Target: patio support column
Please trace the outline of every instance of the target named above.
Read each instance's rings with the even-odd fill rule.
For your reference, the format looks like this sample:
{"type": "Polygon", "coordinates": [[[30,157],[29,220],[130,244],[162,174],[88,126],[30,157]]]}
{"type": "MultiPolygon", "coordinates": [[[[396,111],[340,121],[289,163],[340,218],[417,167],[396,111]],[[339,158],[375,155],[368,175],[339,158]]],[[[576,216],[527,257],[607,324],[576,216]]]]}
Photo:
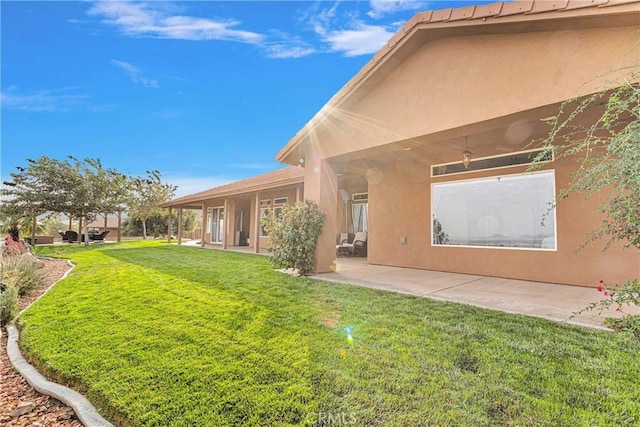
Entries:
{"type": "Polygon", "coordinates": [[[183,209],[181,205],[178,209],[178,232],[177,237],[178,241],[178,245],[181,245],[182,241],[183,218],[183,209]]]}
{"type": "Polygon", "coordinates": [[[170,206],[168,209],[168,228],[167,243],[171,244],[172,225],[172,209],[170,206]]]}
{"type": "Polygon", "coordinates": [[[205,230],[207,222],[206,202],[202,202],[202,219],[201,230],[202,228],[201,237],[201,247],[205,247],[205,230]]]}
{"type": "Polygon", "coordinates": [[[228,199],[226,196],[224,200],[223,215],[223,234],[222,249],[226,250],[227,249],[227,245],[229,226],[229,206],[228,199]]]}
{"type": "Polygon", "coordinates": [[[122,211],[119,209],[118,208],[117,215],[118,220],[117,223],[117,242],[121,242],[121,229],[122,215],[122,211]]]}
{"type": "Polygon", "coordinates": [[[305,168],[305,179],[304,196],[306,200],[312,200],[316,202],[320,211],[324,212],[326,216],[322,232],[318,239],[315,251],[315,273],[321,273],[335,271],[336,267],[336,238],[339,228],[338,210],[337,206],[338,194],[338,178],[336,168],[327,160],[323,159],[318,155],[308,156],[305,168]]]}
{"type": "Polygon", "coordinates": [[[260,228],[260,194],[256,192],[255,198],[255,202],[254,217],[255,221],[252,227],[252,235],[254,250],[255,253],[259,253],[259,244],[260,236],[259,238],[260,228]]]}
{"type": "Polygon", "coordinates": [[[302,201],[302,185],[297,185],[296,188],[296,203],[302,201]]]}

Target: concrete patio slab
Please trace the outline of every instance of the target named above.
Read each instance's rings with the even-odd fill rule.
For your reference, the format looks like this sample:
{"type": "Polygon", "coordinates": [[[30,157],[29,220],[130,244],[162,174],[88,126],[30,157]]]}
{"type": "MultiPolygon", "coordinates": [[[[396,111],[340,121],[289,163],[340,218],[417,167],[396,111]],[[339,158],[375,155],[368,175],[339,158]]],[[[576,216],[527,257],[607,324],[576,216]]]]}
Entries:
{"type": "MultiPolygon", "coordinates": [[[[577,312],[604,297],[595,288],[574,286],[454,273],[374,265],[368,264],[366,258],[339,258],[336,272],[320,274],[312,277],[318,279],[361,286],[442,300],[462,303],[505,312],[544,318],[549,320],[600,329],[606,329],[603,324],[604,317],[621,317],[622,313],[617,312],[613,309],[599,315],[597,311],[589,311],[573,316],[577,312]]],[[[624,311],[640,315],[640,310],[636,307],[624,311]]]]}

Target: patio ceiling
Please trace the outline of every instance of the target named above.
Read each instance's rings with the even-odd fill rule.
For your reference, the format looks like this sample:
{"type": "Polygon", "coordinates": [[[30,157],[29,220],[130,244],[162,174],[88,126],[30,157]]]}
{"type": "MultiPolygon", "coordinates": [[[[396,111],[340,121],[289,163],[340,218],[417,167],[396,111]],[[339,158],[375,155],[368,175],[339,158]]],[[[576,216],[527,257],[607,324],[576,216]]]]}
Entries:
{"type": "MultiPolygon", "coordinates": [[[[549,118],[558,114],[560,103],[532,110],[518,113],[496,119],[459,128],[451,129],[436,134],[424,135],[404,140],[400,140],[384,145],[335,157],[331,159],[337,166],[339,172],[343,175],[351,174],[360,175],[391,160],[417,162],[427,165],[460,161],[462,153],[467,148],[472,154],[472,159],[503,154],[537,148],[548,135],[551,129],[549,118]]],[[[583,116],[585,122],[600,116],[602,112],[594,109],[583,116]]]]}

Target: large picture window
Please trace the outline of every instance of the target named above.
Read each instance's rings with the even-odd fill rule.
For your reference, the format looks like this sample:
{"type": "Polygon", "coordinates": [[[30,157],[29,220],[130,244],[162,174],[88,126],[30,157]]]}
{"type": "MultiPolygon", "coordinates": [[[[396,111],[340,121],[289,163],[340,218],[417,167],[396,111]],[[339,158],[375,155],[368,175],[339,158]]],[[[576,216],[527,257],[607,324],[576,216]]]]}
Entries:
{"type": "Polygon", "coordinates": [[[545,172],[503,176],[432,184],[432,244],[437,245],[482,247],[494,247],[556,250],[555,211],[553,204],[555,197],[555,176],[553,170],[545,172]]]}

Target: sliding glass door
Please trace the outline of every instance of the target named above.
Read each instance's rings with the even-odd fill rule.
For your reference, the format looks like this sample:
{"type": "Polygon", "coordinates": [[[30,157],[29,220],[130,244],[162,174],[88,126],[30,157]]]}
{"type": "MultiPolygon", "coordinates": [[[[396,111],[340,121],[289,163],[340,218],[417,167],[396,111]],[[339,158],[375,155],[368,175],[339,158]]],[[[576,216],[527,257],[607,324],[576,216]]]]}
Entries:
{"type": "Polygon", "coordinates": [[[211,243],[222,243],[224,238],[224,208],[222,207],[211,208],[210,227],[211,243]]]}

